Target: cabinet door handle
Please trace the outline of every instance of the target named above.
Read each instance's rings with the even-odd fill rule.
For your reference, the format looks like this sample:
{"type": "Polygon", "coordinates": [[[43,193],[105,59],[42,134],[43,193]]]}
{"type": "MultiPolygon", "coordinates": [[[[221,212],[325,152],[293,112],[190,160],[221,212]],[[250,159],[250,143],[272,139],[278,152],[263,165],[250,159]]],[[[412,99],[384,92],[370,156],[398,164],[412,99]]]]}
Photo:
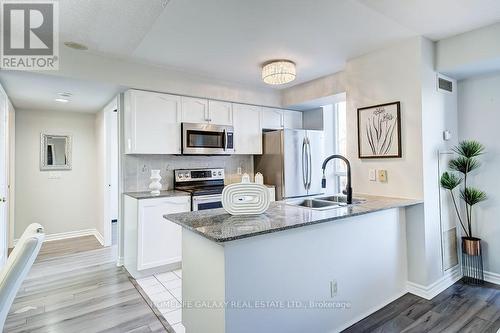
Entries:
{"type": "Polygon", "coordinates": [[[205,110],[205,120],[209,122],[211,121],[210,116],[210,109],[209,111],[208,106],[205,110]]]}
{"type": "Polygon", "coordinates": [[[1,202],[5,203],[7,200],[5,197],[2,197],[1,200],[1,202]]]}

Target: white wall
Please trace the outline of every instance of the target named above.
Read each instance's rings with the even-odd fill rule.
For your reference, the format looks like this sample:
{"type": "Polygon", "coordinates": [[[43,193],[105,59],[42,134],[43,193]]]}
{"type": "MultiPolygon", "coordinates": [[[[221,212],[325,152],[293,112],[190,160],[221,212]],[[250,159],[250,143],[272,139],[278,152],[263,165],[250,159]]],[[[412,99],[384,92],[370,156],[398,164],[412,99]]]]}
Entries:
{"type": "MultiPolygon", "coordinates": [[[[420,68],[421,74],[422,114],[422,162],[423,178],[424,219],[425,227],[424,232],[425,238],[420,241],[424,242],[413,252],[420,252],[424,248],[426,261],[415,266],[420,267],[425,266],[426,278],[419,283],[428,285],[440,278],[443,274],[441,254],[440,188],[439,183],[440,178],[438,164],[440,151],[449,151],[457,142],[457,93],[455,88],[453,94],[437,91],[437,74],[435,70],[434,55],[435,44],[427,39],[421,39],[421,61],[420,68]],[[444,142],[443,133],[446,129],[452,133],[452,140],[444,142]]],[[[452,203],[443,199],[441,209],[449,209],[444,205],[452,203]]],[[[421,227],[422,220],[413,220],[417,228],[421,227]]],[[[410,279],[414,282],[418,281],[410,275],[410,279]]],[[[407,229],[412,230],[411,224],[407,229]]],[[[456,81],[452,84],[456,88],[456,81]]]]}
{"type": "Polygon", "coordinates": [[[107,138],[105,117],[106,117],[104,110],[101,110],[95,114],[95,127],[94,131],[95,135],[96,151],[96,178],[95,207],[97,219],[96,222],[96,228],[103,237],[105,237],[105,224],[111,222],[104,206],[109,205],[109,201],[107,196],[108,190],[106,175],[106,142],[107,138]]]}
{"type": "Polygon", "coordinates": [[[441,40],[437,43],[436,64],[438,70],[443,73],[450,75],[458,79],[462,79],[470,76],[489,73],[500,70],[500,43],[498,43],[498,37],[500,34],[500,23],[499,23],[464,33],[448,38],[441,40]]]}
{"type": "Polygon", "coordinates": [[[96,160],[97,202],[98,225],[97,229],[104,237],[104,245],[107,246],[111,245],[111,220],[118,220],[118,202],[119,198],[118,189],[118,139],[117,128],[118,124],[117,113],[113,111],[117,109],[117,101],[114,97],[103,109],[96,113],[95,118],[95,129],[96,151],[97,156],[96,160]]]}
{"type": "Polygon", "coordinates": [[[16,190],[15,225],[15,237],[18,238],[22,232],[30,223],[37,222],[43,225],[47,234],[63,233],[97,228],[96,165],[96,143],[94,131],[95,121],[95,115],[86,113],[56,112],[33,110],[16,110],[16,190]],[[40,151],[40,136],[41,132],[68,133],[73,136],[72,151],[72,171],[40,171],[39,157],[40,151]]]}
{"type": "Polygon", "coordinates": [[[488,195],[488,200],[478,205],[473,214],[474,224],[473,232],[479,237],[483,239],[485,244],[484,267],[485,271],[500,274],[500,224],[499,220],[500,212],[500,179],[498,175],[500,168],[500,141],[498,135],[500,120],[500,73],[460,81],[458,86],[459,110],[459,131],[460,139],[474,139],[483,143],[486,147],[486,154],[481,157],[482,166],[473,175],[470,180],[470,184],[485,191],[488,195]]]}
{"type": "Polygon", "coordinates": [[[9,207],[8,205],[9,224],[8,228],[9,232],[7,236],[9,244],[9,248],[13,248],[14,232],[15,210],[15,110],[12,104],[9,99],[8,127],[9,125],[9,158],[8,162],[9,168],[9,195],[8,199],[9,207]]]}
{"type": "MultiPolygon", "coordinates": [[[[300,106],[302,103],[344,93],[346,88],[346,78],[344,72],[339,72],[314,80],[310,81],[282,90],[281,97],[281,103],[283,107],[292,106],[300,106]]],[[[326,105],[326,103],[321,105],[326,105]]]]}
{"type": "Polygon", "coordinates": [[[411,38],[395,45],[351,60],[347,63],[346,71],[347,93],[347,153],[352,165],[353,190],[359,193],[419,199],[423,199],[422,164],[421,102],[420,43],[420,38],[411,38]],[[357,108],[386,103],[401,101],[402,135],[402,147],[403,157],[394,159],[358,159],[357,132],[357,108]],[[387,169],[388,180],[386,183],[372,182],[368,180],[369,169],[387,169]]]}

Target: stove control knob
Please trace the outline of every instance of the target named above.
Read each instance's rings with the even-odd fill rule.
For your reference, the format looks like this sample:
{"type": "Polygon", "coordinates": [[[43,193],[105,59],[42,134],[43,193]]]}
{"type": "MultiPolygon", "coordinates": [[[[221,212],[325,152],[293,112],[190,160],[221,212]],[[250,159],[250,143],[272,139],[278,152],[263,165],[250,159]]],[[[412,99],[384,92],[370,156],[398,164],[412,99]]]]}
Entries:
{"type": "Polygon", "coordinates": [[[186,173],[185,176],[185,178],[190,178],[190,173],[186,173]]]}
{"type": "Polygon", "coordinates": [[[183,179],[184,175],[182,174],[178,174],[178,177],[179,179],[183,179]]]}
{"type": "Polygon", "coordinates": [[[217,172],[213,171],[212,174],[212,176],[216,176],[217,174],[217,172]]]}
{"type": "Polygon", "coordinates": [[[220,170],[218,173],[218,176],[222,176],[222,172],[220,170]]]}

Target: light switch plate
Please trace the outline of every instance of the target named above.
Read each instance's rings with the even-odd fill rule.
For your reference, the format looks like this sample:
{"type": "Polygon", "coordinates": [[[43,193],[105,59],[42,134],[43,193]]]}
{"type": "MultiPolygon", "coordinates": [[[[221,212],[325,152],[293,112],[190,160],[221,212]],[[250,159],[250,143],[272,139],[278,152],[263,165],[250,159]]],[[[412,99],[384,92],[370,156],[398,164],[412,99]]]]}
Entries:
{"type": "Polygon", "coordinates": [[[376,170],[374,169],[370,169],[369,172],[369,181],[376,181],[376,170]]]}
{"type": "Polygon", "coordinates": [[[387,182],[387,170],[378,170],[378,178],[379,182],[387,182]]]}

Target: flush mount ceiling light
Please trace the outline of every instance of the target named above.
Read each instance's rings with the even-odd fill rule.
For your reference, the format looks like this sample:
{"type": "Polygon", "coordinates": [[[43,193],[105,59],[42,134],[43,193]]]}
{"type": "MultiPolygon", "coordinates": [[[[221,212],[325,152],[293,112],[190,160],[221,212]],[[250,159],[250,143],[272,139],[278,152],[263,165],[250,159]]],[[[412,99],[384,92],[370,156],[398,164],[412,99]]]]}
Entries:
{"type": "Polygon", "coordinates": [[[68,103],[69,101],[68,99],[62,98],[56,98],[55,101],[61,103],[68,103]]]}
{"type": "Polygon", "coordinates": [[[274,60],[264,64],[262,68],[262,80],[266,83],[272,85],[279,85],[288,83],[293,81],[296,77],[296,67],[295,63],[289,60],[274,60]]]}
{"type": "Polygon", "coordinates": [[[88,47],[86,45],[79,43],[71,41],[68,41],[64,42],[64,45],[70,48],[77,50],[82,50],[80,51],[88,50],[88,47]]]}

